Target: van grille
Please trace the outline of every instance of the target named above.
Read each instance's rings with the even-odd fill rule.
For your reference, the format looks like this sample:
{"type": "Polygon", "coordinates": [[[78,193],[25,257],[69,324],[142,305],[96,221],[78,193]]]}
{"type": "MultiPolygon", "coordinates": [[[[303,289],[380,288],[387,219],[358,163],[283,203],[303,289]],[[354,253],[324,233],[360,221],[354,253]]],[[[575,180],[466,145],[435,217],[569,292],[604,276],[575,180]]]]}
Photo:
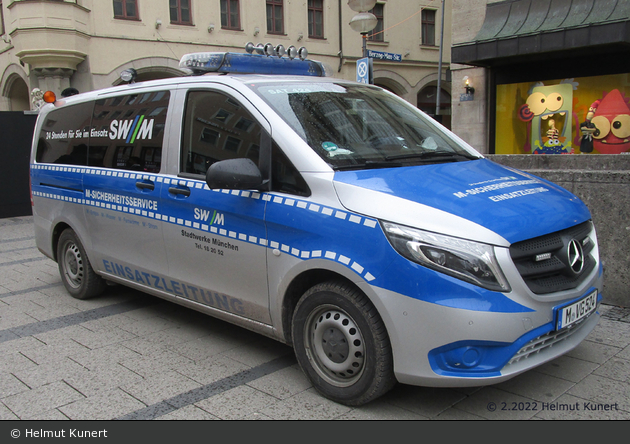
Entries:
{"type": "Polygon", "coordinates": [[[554,233],[512,244],[510,248],[510,255],[518,271],[532,292],[539,294],[544,294],[576,288],[587,277],[597,264],[597,260],[592,254],[595,245],[589,236],[593,229],[592,222],[588,221],[573,227],[554,233]],[[577,266],[570,263],[575,259],[570,250],[575,247],[570,244],[573,240],[577,241],[582,248],[583,265],[578,272],[574,271],[577,266]]]}
{"type": "Polygon", "coordinates": [[[571,327],[557,331],[552,331],[544,335],[538,337],[529,342],[518,351],[511,359],[506,366],[513,364],[542,352],[567,339],[577,332],[586,325],[587,317],[571,327]]]}

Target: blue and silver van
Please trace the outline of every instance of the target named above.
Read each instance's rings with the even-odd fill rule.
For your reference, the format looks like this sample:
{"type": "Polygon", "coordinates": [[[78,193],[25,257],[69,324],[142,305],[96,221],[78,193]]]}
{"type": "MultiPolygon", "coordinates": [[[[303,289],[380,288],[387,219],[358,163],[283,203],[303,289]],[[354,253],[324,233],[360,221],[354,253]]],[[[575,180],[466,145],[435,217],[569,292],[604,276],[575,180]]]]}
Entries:
{"type": "Polygon", "coordinates": [[[197,75],[124,85],[59,99],[41,109],[34,134],[31,167],[32,196],[37,247],[58,263],[62,280],[70,295],[82,299],[99,295],[109,282],[123,284],[242,326],[293,346],[299,364],[315,388],[327,398],[349,405],[361,405],[387,392],[396,382],[427,386],[476,386],[498,383],[559,356],[577,346],[598,323],[603,273],[590,211],[577,197],[549,181],[491,162],[410,104],[378,87],[322,76],[322,65],[311,60],[254,54],[209,53],[185,55],[180,65],[197,75]]]}

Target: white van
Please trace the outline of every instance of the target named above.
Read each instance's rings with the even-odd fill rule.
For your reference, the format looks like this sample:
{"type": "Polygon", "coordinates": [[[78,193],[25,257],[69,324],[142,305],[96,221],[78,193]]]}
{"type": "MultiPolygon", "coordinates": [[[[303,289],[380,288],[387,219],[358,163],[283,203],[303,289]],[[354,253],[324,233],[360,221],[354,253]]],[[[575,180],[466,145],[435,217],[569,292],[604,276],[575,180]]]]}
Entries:
{"type": "Polygon", "coordinates": [[[33,210],[37,245],[42,253],[58,262],[62,280],[71,296],[82,299],[98,295],[111,280],[212,315],[292,345],[301,368],[323,396],[348,405],[361,405],[387,392],[395,382],[427,386],[474,386],[498,383],[550,360],[576,347],[598,323],[603,278],[595,231],[588,208],[571,193],[543,179],[493,163],[407,102],[378,87],[321,76],[322,65],[313,61],[255,54],[212,53],[187,55],[181,65],[199,75],[124,85],[63,98],[41,108],[34,135],[31,166],[33,210]]]}

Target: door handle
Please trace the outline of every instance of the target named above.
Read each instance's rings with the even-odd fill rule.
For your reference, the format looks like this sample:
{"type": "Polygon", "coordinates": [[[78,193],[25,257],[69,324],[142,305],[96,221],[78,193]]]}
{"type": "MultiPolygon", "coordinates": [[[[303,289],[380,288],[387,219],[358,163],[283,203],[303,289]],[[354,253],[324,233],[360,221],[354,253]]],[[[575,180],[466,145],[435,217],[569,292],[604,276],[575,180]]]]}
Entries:
{"type": "Polygon", "coordinates": [[[178,195],[186,197],[190,196],[190,190],[189,188],[169,187],[169,193],[179,196],[178,195]]]}
{"type": "Polygon", "coordinates": [[[137,184],[136,185],[139,189],[153,191],[155,187],[155,185],[153,182],[147,181],[139,181],[135,183],[137,184]]]}

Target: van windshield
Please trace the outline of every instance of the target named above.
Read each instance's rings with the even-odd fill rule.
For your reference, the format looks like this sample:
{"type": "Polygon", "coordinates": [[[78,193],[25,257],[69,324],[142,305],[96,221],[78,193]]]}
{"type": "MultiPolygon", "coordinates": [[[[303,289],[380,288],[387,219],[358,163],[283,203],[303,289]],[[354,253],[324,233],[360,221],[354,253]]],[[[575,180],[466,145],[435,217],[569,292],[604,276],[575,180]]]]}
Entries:
{"type": "Polygon", "coordinates": [[[480,157],[474,150],[463,146],[433,124],[416,108],[376,87],[358,84],[326,83],[298,83],[287,86],[257,84],[257,92],[333,169],[351,169],[391,167],[424,163],[449,162],[476,159],[480,157]]]}

